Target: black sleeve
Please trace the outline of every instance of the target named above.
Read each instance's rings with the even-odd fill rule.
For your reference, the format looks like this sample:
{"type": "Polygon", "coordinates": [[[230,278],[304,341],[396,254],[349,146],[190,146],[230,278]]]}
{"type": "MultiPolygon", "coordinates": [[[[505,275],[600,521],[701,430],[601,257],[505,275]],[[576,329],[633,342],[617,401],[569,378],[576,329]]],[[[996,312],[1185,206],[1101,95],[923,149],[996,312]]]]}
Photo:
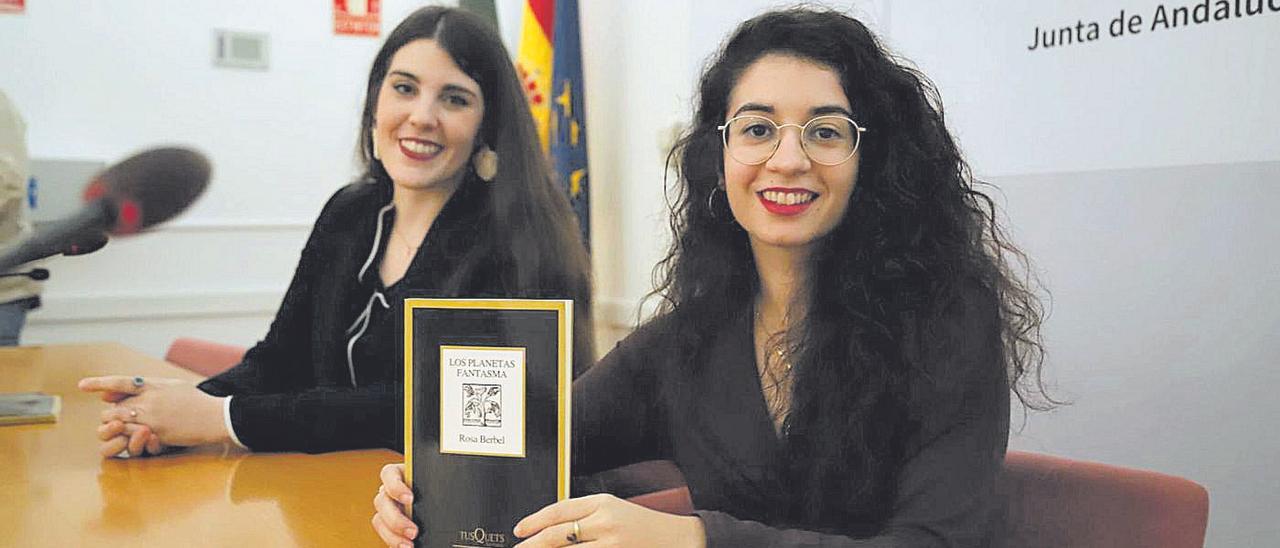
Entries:
{"type": "Polygon", "coordinates": [[[960,305],[960,317],[951,316],[953,329],[958,330],[959,342],[943,355],[929,355],[928,374],[936,380],[937,389],[919,399],[926,401],[919,430],[908,445],[892,516],[878,537],[857,538],[793,529],[778,529],[756,522],[740,520],[721,512],[697,511],[706,528],[708,548],[815,546],[837,548],[975,547],[991,545],[990,531],[996,517],[995,483],[1002,466],[1008,438],[1009,391],[1000,349],[998,317],[992,303],[966,298],[960,305]]]}
{"type": "Polygon", "coordinates": [[[575,476],[587,475],[632,463],[662,458],[661,416],[657,378],[654,371],[661,359],[652,340],[650,329],[642,328],[626,338],[599,362],[573,383],[573,472],[575,476]]]}
{"type": "Polygon", "coordinates": [[[286,393],[237,395],[231,400],[230,415],[237,436],[243,444],[256,451],[302,451],[311,453],[380,447],[402,450],[403,436],[402,388],[399,384],[381,383],[353,388],[318,388],[286,393]]]}
{"type": "Polygon", "coordinates": [[[305,245],[289,286],[266,336],[249,350],[239,364],[200,383],[199,388],[213,396],[278,393],[298,389],[300,380],[311,378],[312,320],[312,283],[318,273],[317,266],[324,229],[324,219],[329,215],[337,193],[324,208],[305,245]]]}
{"type": "Polygon", "coordinates": [[[393,384],[377,384],[355,388],[315,387],[312,383],[314,365],[312,356],[313,284],[324,269],[323,258],[327,227],[342,215],[340,205],[344,191],[340,190],[326,204],[305,246],[289,288],[265,338],[249,350],[240,364],[201,383],[198,388],[214,396],[234,396],[230,408],[232,426],[241,443],[256,451],[295,451],[318,452],[371,447],[399,447],[402,441],[397,425],[403,420],[399,412],[401,387],[393,384]]]}

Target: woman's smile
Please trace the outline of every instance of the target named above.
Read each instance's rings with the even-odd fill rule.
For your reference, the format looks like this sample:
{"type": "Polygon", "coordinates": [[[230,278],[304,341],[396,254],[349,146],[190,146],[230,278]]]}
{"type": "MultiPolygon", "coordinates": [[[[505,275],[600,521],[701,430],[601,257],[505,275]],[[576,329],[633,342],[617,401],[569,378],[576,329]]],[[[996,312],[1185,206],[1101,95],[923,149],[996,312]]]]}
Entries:
{"type": "Polygon", "coordinates": [[[819,197],[818,193],[801,188],[771,187],[755,193],[762,204],[770,213],[785,216],[792,216],[801,214],[810,208],[819,197]]]}

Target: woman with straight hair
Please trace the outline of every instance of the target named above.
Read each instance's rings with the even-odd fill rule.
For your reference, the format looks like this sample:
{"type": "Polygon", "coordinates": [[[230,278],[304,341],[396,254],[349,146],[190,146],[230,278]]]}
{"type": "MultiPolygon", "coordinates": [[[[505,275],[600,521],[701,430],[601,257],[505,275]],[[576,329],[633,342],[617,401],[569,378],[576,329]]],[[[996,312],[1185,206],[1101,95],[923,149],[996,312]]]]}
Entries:
{"type": "MultiPolygon", "coordinates": [[[[603,493],[556,502],[512,525],[524,548],[561,546],[762,547],[979,547],[997,542],[994,490],[1008,441],[1010,391],[1032,407],[1050,404],[1039,382],[1041,306],[1007,261],[1023,257],[1001,234],[991,200],[979,189],[944,123],[939,94],[922,74],[896,60],[863,24],[839,12],[796,7],[766,13],[741,24],[701,76],[695,119],[671,155],[678,169],[671,221],[673,245],[659,266],[661,310],[574,384],[574,474],[587,474],[645,460],[670,459],[683,471],[696,510],[692,516],[665,515],[603,493]]],[[[387,465],[375,507],[374,527],[388,545],[402,545],[419,533],[400,508],[416,495],[404,486],[402,465],[387,465]]]]}
{"type": "Polygon", "coordinates": [[[448,7],[426,7],[413,12],[391,32],[372,63],[359,133],[360,158],[366,168],[359,180],[337,191],[325,206],[305,246],[293,280],[266,337],[249,351],[240,364],[197,385],[176,380],[118,376],[86,378],[79,385],[111,402],[98,431],[103,455],[156,453],[166,446],[186,446],[231,441],[256,451],[322,451],[402,445],[402,299],[410,297],[479,297],[572,298],[575,304],[575,370],[582,371],[592,358],[590,279],[587,258],[571,210],[544,157],[520,82],[498,35],[490,24],[468,12],[448,7]]]}

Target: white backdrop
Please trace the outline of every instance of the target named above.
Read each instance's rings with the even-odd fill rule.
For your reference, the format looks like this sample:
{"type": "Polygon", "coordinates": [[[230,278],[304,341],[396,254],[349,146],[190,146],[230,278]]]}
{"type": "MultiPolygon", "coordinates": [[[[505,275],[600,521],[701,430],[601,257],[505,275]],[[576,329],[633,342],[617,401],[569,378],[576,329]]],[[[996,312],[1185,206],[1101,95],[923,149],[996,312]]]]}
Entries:
{"type": "Polygon", "coordinates": [[[1280,51],[1280,12],[1176,28],[1149,30],[1152,16],[1161,4],[1167,9],[1184,4],[1151,0],[1087,0],[1051,3],[986,0],[979,2],[894,2],[890,41],[925,71],[943,90],[950,121],[978,172],[992,176],[1017,174],[1280,160],[1280,132],[1276,131],[1276,99],[1280,90],[1280,65],[1273,52],[1280,51]],[[1074,26],[1077,22],[1099,21],[1103,37],[1096,41],[1028,51],[1034,28],[1074,26]],[[1141,34],[1111,38],[1106,26],[1121,11],[1142,16],[1146,23],[1141,34]]]}
{"type": "MultiPolygon", "coordinates": [[[[356,175],[354,146],[367,72],[381,38],[333,36],[331,6],[300,0],[265,3],[247,0],[160,3],[132,0],[109,2],[76,1],[28,3],[25,14],[0,16],[0,84],[27,119],[29,149],[32,157],[115,161],[144,148],[169,143],[189,144],[209,155],[215,169],[208,193],[188,213],[152,234],[116,241],[91,256],[50,260],[51,279],[45,288],[45,307],[31,315],[24,343],[42,343],[87,340],[119,340],[158,356],[176,336],[200,336],[246,345],[262,336],[289,279],[308,230],[325,198],[356,175]],[[214,29],[268,33],[270,58],[268,70],[227,69],[213,65],[214,29]]],[[[385,32],[419,3],[404,0],[383,1],[385,32]]],[[[44,188],[43,193],[69,190],[44,188]]]]}
{"type": "Polygon", "coordinates": [[[1191,478],[1209,488],[1211,509],[1207,546],[1264,546],[1280,541],[1273,515],[1280,496],[1259,486],[1280,483],[1273,464],[1280,455],[1280,440],[1272,417],[1280,416],[1280,404],[1269,392],[1280,380],[1275,367],[1280,344],[1273,335],[1280,326],[1280,261],[1274,252],[1280,226],[1270,207],[1280,201],[1280,114],[1280,66],[1270,52],[1280,50],[1280,12],[1169,29],[1149,27],[1160,1],[1087,1],[1069,3],[983,2],[894,2],[889,40],[933,78],[942,91],[950,122],[977,173],[996,182],[1016,239],[1032,256],[1054,298],[1044,332],[1049,354],[1047,371],[1059,394],[1074,403],[1051,414],[1032,416],[1012,447],[1158,470],[1191,478]],[[1102,35],[1097,41],[1030,50],[1034,28],[1054,28],[1097,20],[1102,35]],[[1108,25],[1123,10],[1144,19],[1141,34],[1110,38],[1108,25]]]}

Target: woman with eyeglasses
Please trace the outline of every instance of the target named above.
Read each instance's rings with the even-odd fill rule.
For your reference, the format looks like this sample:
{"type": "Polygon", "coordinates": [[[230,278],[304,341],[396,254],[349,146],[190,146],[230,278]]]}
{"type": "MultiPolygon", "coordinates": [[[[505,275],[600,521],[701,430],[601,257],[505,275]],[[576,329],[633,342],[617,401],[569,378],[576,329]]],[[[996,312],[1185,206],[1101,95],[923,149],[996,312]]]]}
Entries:
{"type": "Polygon", "coordinates": [[[113,405],[104,411],[98,432],[103,455],[156,453],[166,447],[235,442],[255,451],[325,451],[402,445],[402,299],[409,297],[477,297],[572,298],[575,302],[575,354],[583,368],[593,358],[590,315],[590,280],[586,254],[564,192],[555,182],[540,146],[520,80],[495,29],[479,17],[455,8],[427,7],[413,12],[391,32],[371,65],[358,140],[364,175],[329,198],[305,246],[294,277],[266,337],[249,351],[240,364],[197,385],[172,379],[98,377],[81,380],[80,389],[98,392],[113,405]]]}
{"type": "MultiPolygon", "coordinates": [[[[684,472],[696,511],[693,516],[665,515],[604,494],[553,503],[513,526],[523,548],[560,546],[871,547],[989,546],[995,541],[993,492],[1007,444],[1010,391],[1034,405],[1043,394],[1038,382],[1040,306],[1006,263],[1006,253],[1021,257],[995,226],[992,202],[978,190],[944,123],[937,93],[921,74],[897,62],[861,23],[837,12],[799,8],[770,12],[741,24],[702,76],[696,117],[675,151],[678,197],[672,207],[673,245],[661,265],[661,312],[574,384],[574,474],[586,474],[644,460],[670,459],[684,472]]],[[[403,544],[418,532],[396,503],[413,499],[402,481],[402,467],[385,467],[373,524],[388,545],[403,544]]]]}

